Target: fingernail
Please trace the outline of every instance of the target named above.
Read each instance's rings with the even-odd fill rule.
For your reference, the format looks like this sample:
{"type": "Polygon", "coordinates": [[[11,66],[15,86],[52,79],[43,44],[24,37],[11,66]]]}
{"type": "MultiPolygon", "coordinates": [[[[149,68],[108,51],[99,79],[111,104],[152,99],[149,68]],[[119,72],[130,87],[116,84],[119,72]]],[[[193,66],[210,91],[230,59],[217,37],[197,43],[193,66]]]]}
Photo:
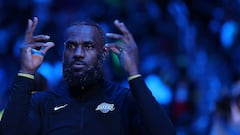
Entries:
{"type": "Polygon", "coordinates": [[[115,23],[119,23],[119,20],[117,19],[113,22],[115,23]]]}
{"type": "Polygon", "coordinates": [[[50,38],[50,36],[46,35],[45,34],[45,38],[50,38]]]}
{"type": "Polygon", "coordinates": [[[110,36],[112,34],[110,33],[106,33],[106,36],[110,36]]]}
{"type": "Polygon", "coordinates": [[[104,47],[104,51],[107,51],[109,49],[106,47],[104,47]]]}
{"type": "Polygon", "coordinates": [[[46,42],[45,45],[47,46],[54,45],[54,43],[52,42],[46,42]]]}

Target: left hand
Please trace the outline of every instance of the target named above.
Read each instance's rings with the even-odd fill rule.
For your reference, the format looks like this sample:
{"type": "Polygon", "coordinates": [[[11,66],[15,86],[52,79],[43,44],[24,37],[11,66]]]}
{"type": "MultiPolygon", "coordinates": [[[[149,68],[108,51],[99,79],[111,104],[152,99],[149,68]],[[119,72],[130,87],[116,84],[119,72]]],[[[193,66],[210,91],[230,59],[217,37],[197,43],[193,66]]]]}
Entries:
{"type": "Polygon", "coordinates": [[[110,50],[117,54],[122,62],[124,69],[128,72],[129,76],[135,75],[139,73],[138,68],[138,49],[135,41],[132,35],[127,28],[124,23],[119,21],[120,20],[115,20],[114,23],[117,28],[122,32],[122,36],[121,34],[112,33],[108,33],[105,35],[109,38],[112,38],[117,40],[121,42],[116,42],[108,43],[104,46],[105,50],[109,51],[110,50]]]}

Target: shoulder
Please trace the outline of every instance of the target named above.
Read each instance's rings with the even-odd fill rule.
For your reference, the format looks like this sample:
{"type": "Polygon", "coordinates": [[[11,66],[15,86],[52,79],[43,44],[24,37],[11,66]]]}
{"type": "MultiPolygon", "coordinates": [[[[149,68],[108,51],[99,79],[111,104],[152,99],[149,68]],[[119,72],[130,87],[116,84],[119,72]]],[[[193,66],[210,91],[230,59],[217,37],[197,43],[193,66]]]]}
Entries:
{"type": "Polygon", "coordinates": [[[36,102],[43,101],[47,101],[52,98],[57,96],[54,92],[50,91],[37,91],[39,92],[34,92],[32,95],[32,101],[38,101],[36,102]]]}

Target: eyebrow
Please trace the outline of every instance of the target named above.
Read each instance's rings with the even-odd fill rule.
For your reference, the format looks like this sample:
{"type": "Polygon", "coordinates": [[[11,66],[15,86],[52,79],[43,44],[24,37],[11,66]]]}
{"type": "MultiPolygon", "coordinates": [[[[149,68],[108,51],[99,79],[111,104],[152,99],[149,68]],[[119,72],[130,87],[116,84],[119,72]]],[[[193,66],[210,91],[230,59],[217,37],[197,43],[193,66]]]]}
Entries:
{"type": "Polygon", "coordinates": [[[89,43],[94,45],[95,43],[92,41],[84,41],[83,44],[87,44],[85,43],[89,44],[89,43]]]}
{"type": "Polygon", "coordinates": [[[71,44],[78,44],[76,42],[68,40],[67,39],[64,43],[65,46],[70,43],[71,44]]]}
{"type": "MultiPolygon", "coordinates": [[[[72,40],[68,40],[64,42],[65,45],[70,43],[74,44],[78,44],[78,42],[72,40]]],[[[93,41],[85,41],[81,44],[91,44],[95,46],[96,43],[93,41]]]]}

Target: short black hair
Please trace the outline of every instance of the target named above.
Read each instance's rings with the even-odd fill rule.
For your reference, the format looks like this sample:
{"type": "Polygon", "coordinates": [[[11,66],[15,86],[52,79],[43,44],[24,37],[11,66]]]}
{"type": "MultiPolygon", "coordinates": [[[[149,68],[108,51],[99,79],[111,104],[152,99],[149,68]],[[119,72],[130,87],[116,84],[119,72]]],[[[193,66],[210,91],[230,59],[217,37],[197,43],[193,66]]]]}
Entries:
{"type": "Polygon", "coordinates": [[[72,27],[73,26],[77,26],[81,25],[92,26],[96,28],[97,28],[98,31],[100,35],[101,39],[101,46],[103,47],[105,43],[105,38],[106,40],[105,34],[103,30],[100,25],[96,22],[89,20],[85,20],[83,21],[78,21],[73,23],[68,26],[68,28],[72,27]]]}

